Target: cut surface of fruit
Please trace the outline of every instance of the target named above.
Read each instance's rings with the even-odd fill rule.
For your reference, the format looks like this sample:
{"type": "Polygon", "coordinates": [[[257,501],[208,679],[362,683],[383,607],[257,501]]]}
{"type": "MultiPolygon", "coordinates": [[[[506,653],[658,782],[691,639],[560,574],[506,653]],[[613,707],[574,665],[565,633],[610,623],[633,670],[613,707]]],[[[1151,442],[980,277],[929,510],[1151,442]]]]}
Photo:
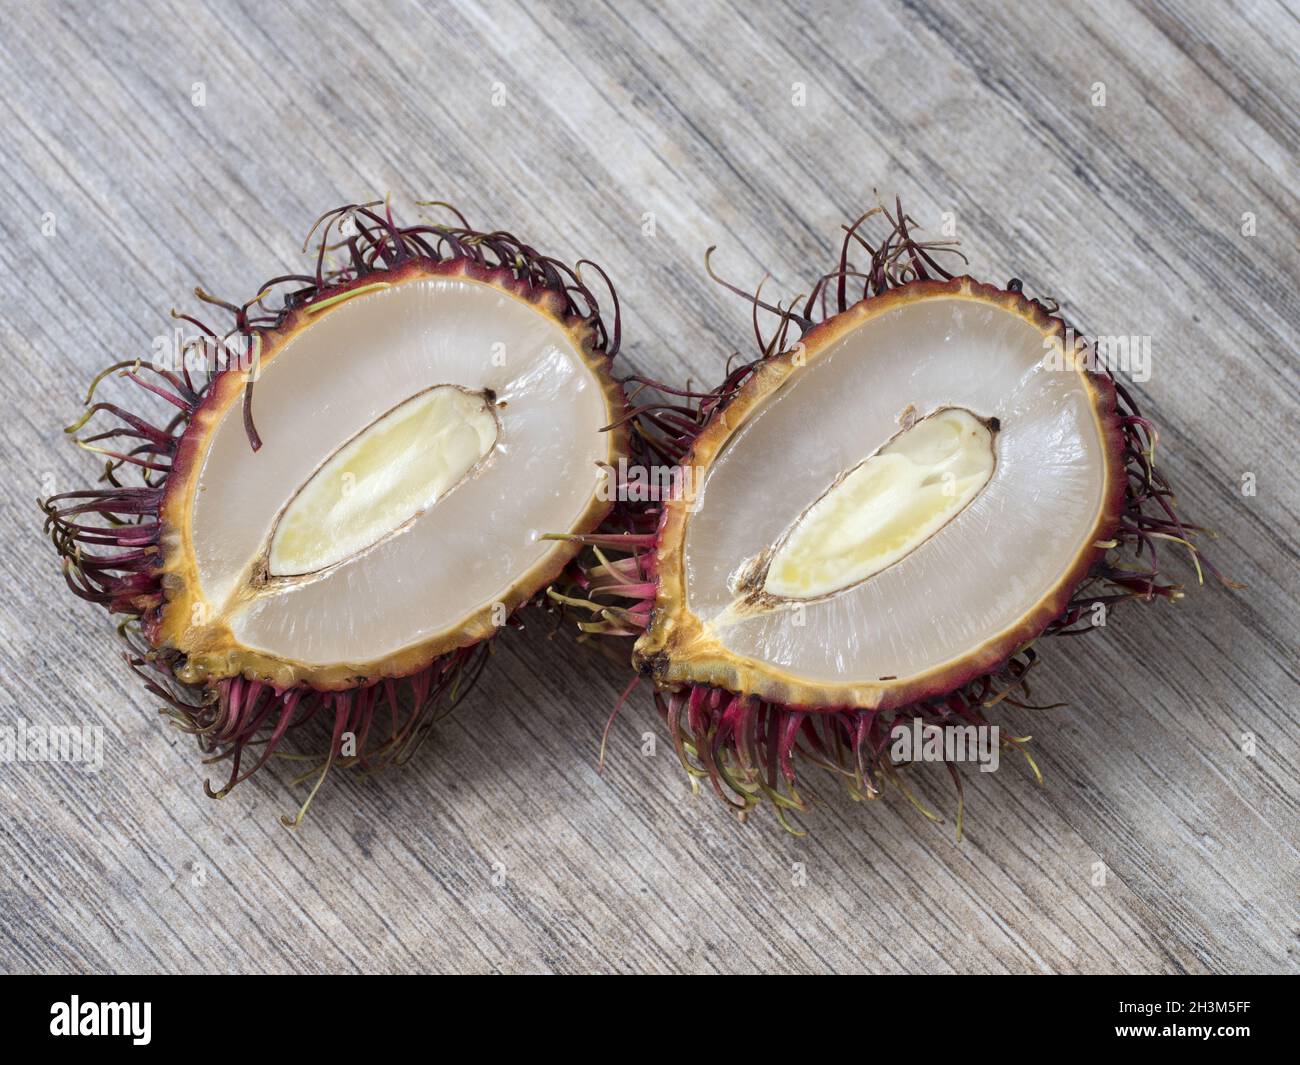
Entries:
{"type": "Polygon", "coordinates": [[[359,677],[404,675],[440,653],[481,640],[556,575],[574,552],[572,545],[539,539],[539,532],[588,528],[609,508],[598,497],[603,465],[619,459],[620,434],[601,431],[618,417],[622,394],[606,373],[607,359],[590,349],[586,323],[557,316],[549,292],[534,298],[508,280],[417,263],[311,313],[299,312],[264,341],[255,391],[260,450],[251,450],[240,414],[244,377],[231,372],[216,380],[183,438],[163,506],[166,602],[158,635],[187,656],[183,680],[246,674],[281,685],[305,680],[319,687],[350,686],[359,677]]]}
{"type": "Polygon", "coordinates": [[[856,305],[808,333],[799,352],[767,361],[695,442],[692,497],[667,504],[657,552],[659,590],[651,625],[637,647],[636,658],[662,682],[712,684],[792,705],[880,707],[939,693],[995,667],[1058,616],[1115,528],[1125,489],[1113,385],[1088,373],[1063,347],[1063,324],[1017,294],[963,280],[911,283],[856,305]]]}

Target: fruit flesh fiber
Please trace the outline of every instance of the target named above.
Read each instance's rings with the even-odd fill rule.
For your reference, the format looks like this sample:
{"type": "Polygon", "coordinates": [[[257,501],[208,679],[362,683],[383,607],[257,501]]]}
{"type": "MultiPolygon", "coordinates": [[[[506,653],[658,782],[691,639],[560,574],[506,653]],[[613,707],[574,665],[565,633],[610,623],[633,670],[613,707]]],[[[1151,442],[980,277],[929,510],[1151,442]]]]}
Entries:
{"type": "Polygon", "coordinates": [[[995,469],[994,437],[988,426],[968,412],[957,408],[942,408],[904,430],[880,450],[843,475],[789,530],[772,558],[761,591],[782,600],[810,600],[830,595],[864,581],[893,565],[938,532],[980,493],[995,469]]]}
{"type": "Polygon", "coordinates": [[[377,420],[327,460],[292,499],[276,523],[269,547],[268,576],[297,576],[317,572],[349,558],[394,533],[438,503],[485,459],[496,443],[498,428],[490,397],[441,384],[411,398],[377,420]]]}

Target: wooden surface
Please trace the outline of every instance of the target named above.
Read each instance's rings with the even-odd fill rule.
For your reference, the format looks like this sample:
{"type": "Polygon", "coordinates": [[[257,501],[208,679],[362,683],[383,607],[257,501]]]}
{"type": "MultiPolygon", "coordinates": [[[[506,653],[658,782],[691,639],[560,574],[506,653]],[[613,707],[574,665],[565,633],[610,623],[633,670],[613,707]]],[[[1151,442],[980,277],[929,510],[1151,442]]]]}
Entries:
{"type": "MultiPolygon", "coordinates": [[[[0,967],[7,971],[846,971],[901,972],[1296,971],[1298,962],[1296,586],[1299,75],[1300,23],[1287,3],[874,4],[491,4],[5,3],[0,11],[0,349],[3,353],[2,724],[102,725],[105,763],[97,774],[60,764],[0,764],[0,967]],[[701,254],[716,242],[718,269],[747,287],[771,270],[773,293],[798,291],[830,261],[839,223],[873,202],[874,186],[936,230],[951,211],[975,274],[1056,295],[1091,330],[1152,336],[1153,374],[1137,393],[1162,428],[1161,454],[1187,512],[1222,532],[1215,557],[1248,590],[1205,589],[1173,607],[1121,610],[1098,637],[1047,648],[1035,695],[1071,709],[1020,716],[1047,783],[1008,756],[998,774],[968,774],[966,839],[927,822],[898,797],[858,806],[827,781],[804,838],[791,837],[766,814],[738,825],[706,794],[694,799],[666,740],[647,758],[639,748],[659,722],[641,697],[615,723],[605,774],[595,768],[600,729],[626,674],[538,624],[500,641],[493,670],[407,771],[366,782],[337,773],[296,833],[277,821],[302,798],[282,766],[210,802],[192,742],[166,727],[119,659],[103,612],[66,596],[33,499],[87,482],[96,465],[62,436],[91,372],[110,360],[144,353],[195,284],[235,296],[300,263],[297,245],[321,209],[370,196],[453,199],[475,224],[510,228],[564,258],[597,257],[621,287],[628,364],[678,379],[715,380],[729,352],[750,347],[747,307],[706,279],[701,254]]],[[[951,809],[947,776],[922,774],[927,801],[951,809]]]]}

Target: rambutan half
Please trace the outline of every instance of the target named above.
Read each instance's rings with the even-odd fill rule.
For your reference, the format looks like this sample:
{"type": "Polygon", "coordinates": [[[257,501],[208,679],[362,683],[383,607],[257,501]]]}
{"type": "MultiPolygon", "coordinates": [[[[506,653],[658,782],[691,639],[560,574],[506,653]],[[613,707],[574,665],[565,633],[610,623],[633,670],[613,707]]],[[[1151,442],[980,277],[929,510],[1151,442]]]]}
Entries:
{"type": "MultiPolygon", "coordinates": [[[[752,302],[761,355],[706,393],[631,378],[634,465],[625,468],[619,505],[571,571],[568,588],[552,597],[581,613],[585,633],[636,637],[632,660],[648,679],[683,764],[741,813],[770,798],[780,817],[807,804],[796,762],[805,760],[840,774],[857,797],[875,797],[889,780],[904,784],[890,746],[898,726],[985,726],[999,702],[1023,706],[1038,637],[1093,632],[1118,601],[1177,598],[1181,589],[1161,576],[1157,548],[1163,543],[1187,550],[1199,576],[1205,564],[1154,460],[1156,432],[1092,346],[1077,340],[1051,301],[1028,299],[1014,279],[1004,289],[954,275],[940,264],[951,244],[921,242],[899,204],[894,212],[880,206],[847,227],[839,262],[801,302],[773,305],[726,285],[752,302]],[[655,499],[662,477],[628,474],[636,464],[673,467],[672,491],[655,499]],[[868,241],[863,226],[876,217],[889,227],[879,244],[868,241]],[[763,312],[776,322],[770,338],[758,328],[763,312]]],[[[1027,737],[1002,736],[999,742],[1022,750],[1027,737]]]]}
{"type": "Polygon", "coordinates": [[[566,567],[579,545],[538,538],[541,531],[589,532],[611,509],[603,472],[624,454],[623,395],[609,371],[619,343],[617,297],[610,327],[579,273],[505,233],[473,231],[464,221],[399,227],[379,202],[341,207],[318,219],[314,272],[275,278],[238,306],[197,294],[229,317],[220,328],[177,314],[198,332],[155,359],[117,363],[96,377],[75,432],[105,416],[115,423],[79,441],[108,460],[101,487],[55,495],[41,504],[70,589],[122,616],[129,661],[177,722],[230,768],[219,797],[283,750],[286,735],[315,720],[325,741],[303,741],[313,785],[295,825],[332,764],[379,766],[408,758],[436,716],[463,696],[483,666],[490,639],[566,567]],[[96,398],[113,373],[125,378],[162,416],[96,398]]]}

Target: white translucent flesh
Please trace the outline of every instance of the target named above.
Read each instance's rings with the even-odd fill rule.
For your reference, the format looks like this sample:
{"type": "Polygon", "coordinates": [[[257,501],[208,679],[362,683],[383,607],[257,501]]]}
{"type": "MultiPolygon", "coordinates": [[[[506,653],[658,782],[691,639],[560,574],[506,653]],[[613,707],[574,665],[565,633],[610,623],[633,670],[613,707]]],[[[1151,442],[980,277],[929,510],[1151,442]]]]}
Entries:
{"type": "Polygon", "coordinates": [[[480,393],[470,393],[449,384],[427,390],[387,413],[329,458],[292,500],[277,523],[270,544],[268,570],[271,576],[301,575],[321,570],[352,556],[394,532],[438,502],[487,456],[496,440],[497,427],[490,402],[480,393]]]}
{"type": "MultiPolygon", "coordinates": [[[[255,387],[254,412],[263,447],[252,452],[235,403],[215,430],[203,467],[193,511],[193,539],[203,596],[217,612],[225,611],[235,637],[251,648],[306,664],[366,663],[448,631],[474,612],[500,601],[519,578],[558,548],[540,533],[570,530],[588,508],[601,480],[598,463],[608,459],[606,404],[599,382],[563,330],[528,304],[484,283],[450,278],[417,281],[347,300],[293,340],[265,368],[255,387]],[[268,544],[277,516],[329,457],[388,412],[423,392],[443,384],[495,397],[496,445],[455,487],[394,533],[312,577],[272,582],[247,601],[232,597],[268,544]]],[[[365,541],[373,532],[330,528],[328,535],[365,541]]]]}
{"type": "Polygon", "coordinates": [[[809,599],[823,597],[858,583],[891,566],[939,531],[950,519],[972,501],[994,471],[993,437],[986,425],[966,411],[948,407],[916,423],[840,478],[796,523],[773,556],[761,589],[769,595],[784,599],[809,599]]]}
{"type": "Polygon", "coordinates": [[[1084,385],[1076,373],[1050,368],[1040,332],[1008,311],[960,298],[936,298],[900,307],[853,330],[797,373],[745,421],[702,479],[684,539],[687,603],[726,648],[813,683],[861,682],[908,677],[961,658],[1016,623],[1061,577],[1088,540],[1101,503],[1104,474],[1103,447],[1084,385]],[[773,546],[838,477],[895,436],[905,410],[927,413],[946,407],[964,408],[982,419],[997,418],[996,464],[985,486],[938,531],[889,567],[838,593],[790,609],[759,611],[738,621],[730,611],[735,576],[747,561],[773,546]]]}

